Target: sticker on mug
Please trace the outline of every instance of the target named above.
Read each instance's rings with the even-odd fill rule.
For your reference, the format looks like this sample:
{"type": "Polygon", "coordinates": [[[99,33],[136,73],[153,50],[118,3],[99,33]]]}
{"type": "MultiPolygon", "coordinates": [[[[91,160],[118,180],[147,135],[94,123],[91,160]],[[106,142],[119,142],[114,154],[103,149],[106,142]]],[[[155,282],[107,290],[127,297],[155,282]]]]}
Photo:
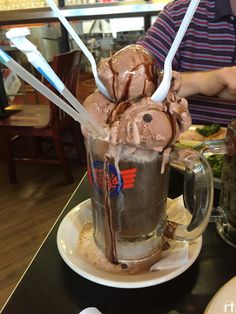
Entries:
{"type": "MultiPolygon", "coordinates": [[[[119,173],[116,169],[114,165],[110,164],[109,163],[108,178],[107,185],[108,183],[108,189],[110,192],[110,197],[113,197],[118,196],[121,190],[130,189],[134,188],[136,177],[137,169],[133,168],[122,170],[119,173]]],[[[88,171],[88,179],[90,184],[95,186],[95,187],[100,194],[102,194],[103,190],[104,180],[104,162],[100,161],[95,161],[94,160],[92,170],[89,166],[88,171]]]]}

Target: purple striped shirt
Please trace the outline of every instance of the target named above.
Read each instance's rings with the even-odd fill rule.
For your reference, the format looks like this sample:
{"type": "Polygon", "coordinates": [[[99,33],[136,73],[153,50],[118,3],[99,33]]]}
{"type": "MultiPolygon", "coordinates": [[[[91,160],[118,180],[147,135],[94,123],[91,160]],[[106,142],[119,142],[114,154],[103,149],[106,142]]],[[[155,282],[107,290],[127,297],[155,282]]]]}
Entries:
{"type": "MultiPolygon", "coordinates": [[[[173,69],[180,72],[189,71],[200,71],[216,69],[217,68],[231,66],[236,64],[236,20],[232,12],[229,0],[201,0],[194,16],[188,28],[173,61],[173,69]]],[[[190,0],[176,0],[167,4],[163,11],[159,14],[153,26],[149,29],[144,37],[137,42],[141,44],[149,50],[155,57],[160,67],[163,68],[164,61],[180,25],[189,4],[190,0]]],[[[236,101],[226,101],[211,97],[200,96],[189,97],[189,107],[192,117],[194,123],[209,123],[216,122],[226,125],[233,117],[236,118],[236,101]]]]}

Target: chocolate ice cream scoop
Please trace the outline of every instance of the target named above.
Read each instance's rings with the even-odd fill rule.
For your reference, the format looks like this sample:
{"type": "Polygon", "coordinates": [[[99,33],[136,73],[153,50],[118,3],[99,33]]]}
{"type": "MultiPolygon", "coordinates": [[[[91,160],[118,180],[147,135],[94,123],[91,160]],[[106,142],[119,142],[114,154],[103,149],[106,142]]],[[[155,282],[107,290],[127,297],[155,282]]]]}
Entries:
{"type": "Polygon", "coordinates": [[[158,70],[154,59],[150,53],[146,49],[140,45],[130,45],[115,53],[112,57],[104,59],[101,61],[98,67],[98,73],[99,77],[107,89],[108,93],[115,102],[120,102],[128,99],[131,100],[135,98],[142,97],[151,96],[155,90],[157,86],[158,74],[158,70]]]}
{"type": "Polygon", "coordinates": [[[119,104],[112,112],[110,119],[110,140],[113,145],[116,145],[120,143],[134,146],[150,148],[160,152],[175,143],[181,133],[191,125],[191,119],[184,99],[175,97],[170,92],[169,95],[164,103],[153,102],[150,97],[145,97],[133,102],[127,102],[119,104]]]}
{"type": "Polygon", "coordinates": [[[115,107],[115,104],[109,101],[109,99],[107,98],[101,93],[98,90],[93,93],[87,97],[83,104],[85,108],[91,115],[95,117],[96,121],[104,127],[108,122],[107,119],[110,114],[115,107]]]}

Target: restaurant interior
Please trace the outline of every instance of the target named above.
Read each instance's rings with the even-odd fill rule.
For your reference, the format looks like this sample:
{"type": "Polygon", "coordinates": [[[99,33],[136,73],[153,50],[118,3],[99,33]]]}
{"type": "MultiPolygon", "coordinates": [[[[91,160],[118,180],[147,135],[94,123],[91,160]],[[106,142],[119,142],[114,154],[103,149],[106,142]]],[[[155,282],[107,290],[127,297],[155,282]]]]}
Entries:
{"type": "MultiPolygon", "coordinates": [[[[52,228],[86,172],[87,167],[85,146],[80,124],[58,109],[45,95],[41,93],[1,62],[0,67],[2,78],[0,112],[0,272],[0,309],[2,308],[35,255],[40,248],[45,238],[52,228]],[[15,121],[8,119],[9,107],[16,112],[22,112],[15,121]]],[[[31,31],[26,37],[34,44],[74,96],[82,103],[96,88],[95,82],[90,63],[75,41],[64,27],[52,13],[46,0],[0,0],[0,48],[42,83],[55,93],[54,88],[46,81],[44,76],[35,69],[22,52],[12,45],[5,34],[14,27],[24,27],[31,31]]],[[[109,57],[122,48],[137,41],[154,21],[157,15],[169,0],[138,1],[134,0],[125,1],[121,0],[59,0],[55,3],[64,11],[73,29],[77,32],[94,57],[97,64],[103,58],[109,57]],[[136,3],[140,3],[140,11],[136,11],[134,7],[136,3]]]]}

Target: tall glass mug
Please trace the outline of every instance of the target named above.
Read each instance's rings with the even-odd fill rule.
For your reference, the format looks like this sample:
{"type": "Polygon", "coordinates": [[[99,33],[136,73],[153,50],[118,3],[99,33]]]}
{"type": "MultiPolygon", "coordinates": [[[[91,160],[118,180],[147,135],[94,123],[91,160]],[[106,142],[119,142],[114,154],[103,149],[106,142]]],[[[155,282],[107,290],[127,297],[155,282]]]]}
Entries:
{"type": "Polygon", "coordinates": [[[111,146],[106,142],[88,136],[86,143],[88,166],[88,176],[91,189],[91,198],[94,228],[94,238],[97,246],[112,263],[120,263],[129,269],[138,269],[149,267],[152,262],[156,260],[162,248],[165,237],[183,241],[196,239],[203,233],[207,225],[212,208],[213,190],[213,180],[210,167],[202,155],[191,149],[174,148],[170,154],[161,154],[152,150],[139,148],[135,149],[126,145],[111,146]],[[180,225],[172,223],[168,223],[166,215],[166,208],[169,179],[170,162],[185,168],[184,193],[184,201],[192,217],[189,225],[180,225]]]}
{"type": "Polygon", "coordinates": [[[218,232],[226,242],[230,244],[234,247],[236,247],[236,120],[234,120],[228,125],[226,137],[227,141],[227,153],[224,158],[221,181],[221,185],[220,208],[221,214],[219,218],[216,223],[216,227],[218,232]]]}
{"type": "Polygon", "coordinates": [[[234,119],[228,125],[226,134],[226,138],[221,140],[213,140],[204,142],[194,148],[205,156],[213,154],[224,154],[224,160],[222,169],[221,184],[220,203],[218,208],[219,212],[216,219],[216,228],[219,234],[226,242],[236,248],[236,119],[234,119]]]}

